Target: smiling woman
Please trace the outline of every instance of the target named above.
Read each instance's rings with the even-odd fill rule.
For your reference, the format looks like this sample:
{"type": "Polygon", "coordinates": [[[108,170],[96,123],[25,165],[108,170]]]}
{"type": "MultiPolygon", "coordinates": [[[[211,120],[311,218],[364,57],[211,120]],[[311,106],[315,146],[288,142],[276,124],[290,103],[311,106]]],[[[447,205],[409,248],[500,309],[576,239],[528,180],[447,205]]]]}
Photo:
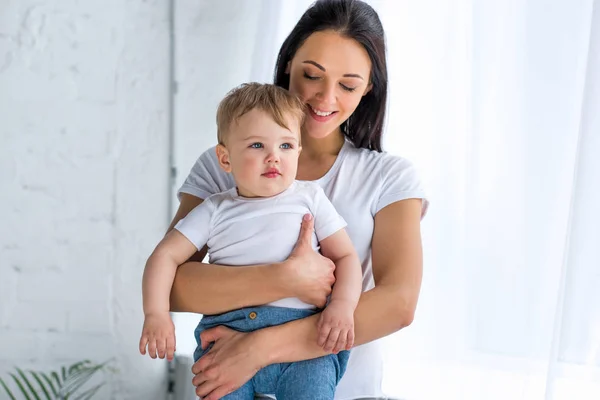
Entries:
{"type": "MultiPolygon", "coordinates": [[[[345,374],[335,389],[335,399],[381,398],[382,358],[379,339],[410,324],[413,319],[420,288],[422,264],[420,221],[427,208],[427,202],[414,167],[408,160],[381,152],[381,138],[387,98],[387,73],[383,27],[376,12],[366,2],[350,0],[319,0],[306,11],[281,47],[275,73],[275,84],[302,99],[306,116],[302,128],[302,150],[298,162],[297,179],[319,185],[347,224],[347,230],[362,267],[362,295],[354,314],[355,336],[347,341],[354,344],[345,374]]],[[[305,220],[302,232],[290,225],[300,239],[293,251],[281,262],[262,264],[250,260],[236,268],[213,264],[186,263],[178,269],[171,297],[172,310],[219,314],[244,307],[272,303],[291,297],[300,298],[313,305],[323,305],[330,288],[330,259],[336,255],[325,250],[322,256],[309,245],[312,228],[305,220]]],[[[261,381],[256,372],[266,367],[285,368],[286,363],[317,359],[339,349],[336,344],[319,340],[318,314],[247,333],[236,332],[222,327],[204,330],[199,337],[201,343],[215,342],[213,346],[194,366],[196,393],[210,400],[218,398],[250,382],[261,381]]],[[[236,188],[232,177],[222,171],[214,147],[201,155],[179,192],[181,202],[172,226],[210,195],[236,188]]],[[[295,394],[295,399],[311,398],[308,392],[295,394]]],[[[335,274],[339,285],[342,270],[338,268],[335,274]]],[[[276,393],[274,388],[263,393],[276,393]]]]}
{"type": "Polygon", "coordinates": [[[387,74],[382,30],[380,40],[366,35],[356,34],[351,37],[343,34],[339,30],[329,29],[317,30],[314,34],[309,35],[299,30],[293,31],[282,46],[276,71],[276,83],[299,95],[309,106],[309,115],[315,122],[307,121],[304,129],[311,131],[310,136],[317,139],[326,136],[337,127],[357,146],[381,151],[380,141],[385,111],[380,105],[385,104],[387,97],[387,74]],[[294,54],[285,65],[281,62],[282,55],[294,54]]]}

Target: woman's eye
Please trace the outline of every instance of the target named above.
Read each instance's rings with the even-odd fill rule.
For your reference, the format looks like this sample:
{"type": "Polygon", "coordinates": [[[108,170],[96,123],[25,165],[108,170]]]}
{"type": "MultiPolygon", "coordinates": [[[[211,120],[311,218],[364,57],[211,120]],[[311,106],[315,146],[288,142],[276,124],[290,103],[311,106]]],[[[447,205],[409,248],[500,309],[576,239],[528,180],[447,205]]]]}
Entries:
{"type": "Polygon", "coordinates": [[[280,148],[285,149],[291,149],[294,147],[289,143],[285,143],[281,145],[280,148]]]}
{"type": "Polygon", "coordinates": [[[256,142],[258,143],[254,143],[249,146],[251,148],[253,148],[258,149],[263,147],[263,145],[264,144],[256,142]]]}
{"type": "Polygon", "coordinates": [[[309,75],[308,73],[304,72],[304,78],[311,80],[315,80],[319,79],[318,77],[309,75]]]}
{"type": "Polygon", "coordinates": [[[345,85],[340,83],[340,85],[343,89],[344,90],[350,92],[352,92],[356,90],[356,87],[349,87],[345,85]]]}

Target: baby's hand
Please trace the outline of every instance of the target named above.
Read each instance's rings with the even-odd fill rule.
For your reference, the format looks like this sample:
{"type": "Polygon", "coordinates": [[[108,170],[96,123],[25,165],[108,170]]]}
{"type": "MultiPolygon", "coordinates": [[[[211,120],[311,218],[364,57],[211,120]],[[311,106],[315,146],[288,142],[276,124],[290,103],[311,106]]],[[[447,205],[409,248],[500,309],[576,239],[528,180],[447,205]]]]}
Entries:
{"type": "Polygon", "coordinates": [[[332,300],[328,306],[322,312],[317,325],[319,331],[318,344],[323,347],[327,351],[336,354],[342,350],[350,350],[354,343],[354,322],[353,318],[354,310],[354,306],[349,302],[338,300],[332,300]]]}
{"type": "Polygon", "coordinates": [[[152,314],[146,314],[139,346],[140,353],[145,356],[147,347],[149,356],[154,359],[158,356],[162,360],[166,356],[169,361],[173,360],[175,349],[175,340],[174,325],[168,312],[152,314]]]}

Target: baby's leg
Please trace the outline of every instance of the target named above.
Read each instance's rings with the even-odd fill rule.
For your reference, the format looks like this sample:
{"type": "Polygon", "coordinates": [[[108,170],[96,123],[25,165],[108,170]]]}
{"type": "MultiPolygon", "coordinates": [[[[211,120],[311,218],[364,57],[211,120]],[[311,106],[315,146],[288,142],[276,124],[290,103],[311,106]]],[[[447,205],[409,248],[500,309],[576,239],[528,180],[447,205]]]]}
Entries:
{"type": "Polygon", "coordinates": [[[340,366],[338,358],[335,354],[314,359],[291,363],[282,366],[281,374],[277,383],[276,398],[281,399],[308,400],[333,400],[340,373],[340,366]]]}

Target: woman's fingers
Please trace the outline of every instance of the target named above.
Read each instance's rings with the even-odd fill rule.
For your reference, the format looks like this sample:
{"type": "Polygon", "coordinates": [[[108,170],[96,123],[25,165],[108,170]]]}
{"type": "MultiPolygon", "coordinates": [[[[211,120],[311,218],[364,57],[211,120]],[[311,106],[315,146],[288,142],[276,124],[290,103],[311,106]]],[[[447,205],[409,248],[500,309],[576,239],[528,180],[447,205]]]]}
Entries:
{"type": "Polygon", "coordinates": [[[296,249],[302,246],[308,246],[312,249],[312,237],[314,229],[314,220],[311,214],[305,214],[303,217],[300,231],[298,240],[295,249],[296,249]]]}
{"type": "Polygon", "coordinates": [[[203,398],[209,394],[216,389],[219,385],[218,381],[216,380],[206,380],[196,386],[196,394],[202,398],[203,398]]]}
{"type": "Polygon", "coordinates": [[[219,340],[224,337],[228,333],[220,326],[219,326],[205,330],[200,333],[201,348],[204,350],[208,347],[210,343],[215,342],[219,340]]]}
{"type": "Polygon", "coordinates": [[[198,375],[207,370],[211,364],[214,357],[213,353],[209,352],[204,355],[196,362],[192,365],[192,372],[195,376],[192,381],[196,386],[202,383],[203,378],[198,375]]]}

